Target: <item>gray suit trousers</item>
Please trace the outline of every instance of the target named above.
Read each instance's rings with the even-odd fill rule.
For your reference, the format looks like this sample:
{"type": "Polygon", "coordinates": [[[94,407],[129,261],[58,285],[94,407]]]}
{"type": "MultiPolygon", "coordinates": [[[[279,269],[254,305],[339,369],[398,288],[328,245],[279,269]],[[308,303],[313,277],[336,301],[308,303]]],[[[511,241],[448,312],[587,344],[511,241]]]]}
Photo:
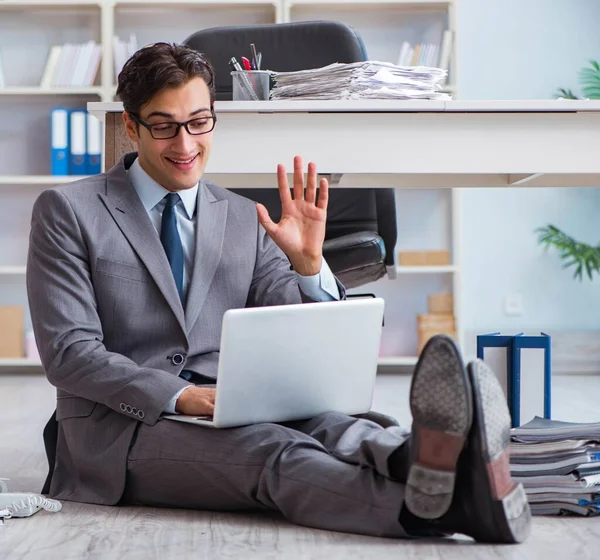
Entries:
{"type": "Polygon", "coordinates": [[[398,427],[383,428],[372,422],[337,413],[326,413],[309,420],[279,424],[267,423],[229,429],[213,429],[163,419],[153,426],[140,423],[128,457],[126,487],[122,503],[165,507],[228,511],[253,510],[276,510],[293,523],[322,529],[379,536],[406,537],[398,519],[404,496],[405,481],[390,478],[388,463],[389,455],[407,441],[410,432],[398,427]]]}

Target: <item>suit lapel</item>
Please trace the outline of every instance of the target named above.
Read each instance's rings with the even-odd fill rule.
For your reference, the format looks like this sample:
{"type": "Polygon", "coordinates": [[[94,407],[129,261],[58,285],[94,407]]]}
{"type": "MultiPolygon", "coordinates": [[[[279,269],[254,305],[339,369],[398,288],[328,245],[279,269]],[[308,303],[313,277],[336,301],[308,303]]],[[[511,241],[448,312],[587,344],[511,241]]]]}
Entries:
{"type": "Polygon", "coordinates": [[[184,313],[171,270],[164,250],[157,232],[126,174],[124,163],[129,154],[115,166],[107,172],[106,194],[99,194],[108,211],[149,271],[176,317],[183,331],[186,332],[184,313]]]}
{"type": "Polygon", "coordinates": [[[199,186],[196,211],[196,246],[192,271],[188,288],[185,312],[185,320],[188,334],[197,320],[208,293],[212,281],[221,258],[222,249],[225,231],[228,204],[227,200],[218,200],[202,181],[199,186]]]}

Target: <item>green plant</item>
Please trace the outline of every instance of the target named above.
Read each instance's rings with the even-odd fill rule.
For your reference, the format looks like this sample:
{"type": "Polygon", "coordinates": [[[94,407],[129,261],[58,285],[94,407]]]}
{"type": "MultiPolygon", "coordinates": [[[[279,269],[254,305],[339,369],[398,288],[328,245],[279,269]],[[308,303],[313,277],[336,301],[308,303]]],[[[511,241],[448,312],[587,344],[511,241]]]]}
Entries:
{"type": "MultiPolygon", "coordinates": [[[[600,274],[600,244],[594,247],[578,241],[568,235],[552,224],[534,230],[539,234],[538,241],[547,250],[553,247],[559,251],[560,257],[564,262],[563,268],[575,267],[574,278],[581,281],[585,272],[591,281],[594,274],[600,274]]],[[[580,70],[578,75],[584,97],[590,99],[600,99],[600,63],[591,59],[589,67],[585,67],[580,70]]],[[[556,96],[568,99],[580,99],[569,89],[560,88],[556,96]]]]}
{"type": "Polygon", "coordinates": [[[538,241],[547,250],[552,247],[556,248],[560,252],[560,257],[564,262],[563,268],[575,267],[574,276],[575,279],[582,280],[584,271],[591,281],[594,273],[600,274],[600,243],[595,247],[577,241],[563,232],[552,224],[548,226],[534,230],[539,234],[538,241]]]}
{"type": "MultiPolygon", "coordinates": [[[[589,60],[590,67],[584,67],[579,72],[579,81],[582,87],[582,92],[585,98],[594,99],[600,99],[600,64],[594,60],[589,60]]],[[[558,97],[562,97],[568,99],[580,99],[569,89],[559,88],[556,95],[558,97]]]]}

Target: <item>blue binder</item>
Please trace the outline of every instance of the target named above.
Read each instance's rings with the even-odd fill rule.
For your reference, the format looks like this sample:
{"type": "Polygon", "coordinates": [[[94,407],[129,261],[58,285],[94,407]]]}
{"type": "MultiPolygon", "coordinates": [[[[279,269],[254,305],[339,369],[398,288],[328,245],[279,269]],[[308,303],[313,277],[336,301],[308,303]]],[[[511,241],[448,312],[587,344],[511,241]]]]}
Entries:
{"type": "Polygon", "coordinates": [[[525,335],[521,333],[503,336],[500,332],[477,336],[477,356],[490,365],[498,377],[506,395],[512,421],[512,427],[518,427],[523,422],[529,422],[535,415],[551,419],[551,337],[544,333],[537,335],[525,335]],[[505,356],[493,355],[489,350],[487,359],[485,348],[505,349],[505,356]]]}
{"type": "Polygon", "coordinates": [[[50,152],[51,168],[51,175],[69,175],[69,113],[68,109],[60,107],[56,107],[51,110],[50,114],[51,154],[50,152]]]}
{"type": "Polygon", "coordinates": [[[86,149],[86,174],[91,175],[99,174],[101,171],[101,158],[102,138],[101,125],[100,120],[88,113],[86,113],[87,134],[86,149]]]}
{"type": "Polygon", "coordinates": [[[69,115],[70,123],[70,152],[69,171],[71,175],[86,175],[86,116],[87,112],[84,110],[72,110],[69,115]]]}

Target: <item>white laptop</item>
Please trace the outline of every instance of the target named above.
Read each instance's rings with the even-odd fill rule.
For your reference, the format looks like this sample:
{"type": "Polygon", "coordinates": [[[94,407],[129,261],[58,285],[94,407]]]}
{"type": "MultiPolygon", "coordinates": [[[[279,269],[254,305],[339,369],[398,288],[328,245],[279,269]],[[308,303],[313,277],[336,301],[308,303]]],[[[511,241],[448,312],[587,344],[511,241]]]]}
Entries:
{"type": "Polygon", "coordinates": [[[327,411],[337,411],[351,415],[369,412],[372,403],[382,327],[384,302],[382,298],[356,298],[351,300],[227,310],[223,319],[214,418],[183,415],[165,415],[163,418],[218,428],[224,428],[266,422],[279,422],[310,418],[327,411]]]}

